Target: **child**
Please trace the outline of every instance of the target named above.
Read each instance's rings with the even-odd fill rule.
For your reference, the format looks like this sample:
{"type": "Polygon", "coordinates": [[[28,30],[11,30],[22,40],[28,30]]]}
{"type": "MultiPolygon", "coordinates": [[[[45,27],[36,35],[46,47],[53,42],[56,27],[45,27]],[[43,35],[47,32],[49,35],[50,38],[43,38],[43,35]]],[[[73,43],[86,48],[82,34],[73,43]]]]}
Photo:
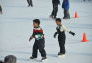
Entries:
{"type": "Polygon", "coordinates": [[[29,38],[29,41],[33,39],[34,38],[35,38],[35,42],[33,46],[33,50],[32,57],[30,57],[30,59],[34,59],[37,58],[38,49],[41,54],[42,58],[41,60],[43,61],[47,59],[46,54],[46,52],[44,48],[45,46],[45,40],[42,28],[40,26],[40,20],[39,19],[35,19],[34,21],[33,19],[33,25],[34,27],[32,36],[29,38]]]}
{"type": "Polygon", "coordinates": [[[5,57],[4,62],[5,63],[16,63],[17,62],[17,58],[13,55],[9,55],[5,57]]]}
{"type": "Polygon", "coordinates": [[[0,60],[0,63],[2,63],[4,62],[0,60]]]}
{"type": "Polygon", "coordinates": [[[60,1],[58,0],[52,0],[53,8],[53,10],[50,16],[52,18],[56,19],[57,14],[58,10],[58,6],[60,3],[60,1]]]}
{"type": "Polygon", "coordinates": [[[2,61],[0,61],[0,63],[16,63],[17,62],[17,58],[13,55],[9,55],[4,58],[4,62],[2,61]]]}
{"type": "Polygon", "coordinates": [[[0,14],[2,14],[2,8],[0,4],[0,14]]]}
{"type": "Polygon", "coordinates": [[[31,7],[29,6],[33,7],[33,5],[32,0],[27,0],[28,4],[28,7],[31,7]]]}
{"type": "Polygon", "coordinates": [[[62,23],[60,18],[57,18],[56,21],[57,27],[56,28],[57,32],[55,32],[54,37],[55,39],[57,34],[58,34],[58,40],[60,49],[60,53],[59,51],[58,56],[64,55],[65,53],[65,42],[66,38],[65,31],[66,31],[73,35],[74,36],[76,34],[66,28],[62,23]]]}
{"type": "Polygon", "coordinates": [[[69,8],[69,0],[63,0],[62,7],[64,10],[64,15],[63,19],[70,19],[69,8]]]}

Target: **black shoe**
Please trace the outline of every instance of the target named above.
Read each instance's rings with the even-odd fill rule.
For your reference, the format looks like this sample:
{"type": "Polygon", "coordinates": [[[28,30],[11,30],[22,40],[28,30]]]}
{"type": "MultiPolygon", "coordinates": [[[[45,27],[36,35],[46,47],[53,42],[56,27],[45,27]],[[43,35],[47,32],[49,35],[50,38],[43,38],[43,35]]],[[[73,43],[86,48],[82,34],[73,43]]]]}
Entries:
{"type": "Polygon", "coordinates": [[[70,17],[63,17],[63,19],[70,19],[70,17]]]}
{"type": "Polygon", "coordinates": [[[70,19],[70,16],[67,16],[67,19],[70,19]]]}
{"type": "Polygon", "coordinates": [[[43,61],[47,60],[47,57],[42,57],[41,61],[43,61]]]}
{"type": "Polygon", "coordinates": [[[63,19],[68,19],[65,17],[63,17],[63,19]]]}
{"type": "Polygon", "coordinates": [[[52,18],[54,19],[58,18],[56,17],[52,18]]]}
{"type": "Polygon", "coordinates": [[[58,53],[58,57],[65,57],[65,53],[58,53]]]}
{"type": "Polygon", "coordinates": [[[30,59],[36,59],[36,57],[30,57],[30,59]]]}
{"type": "Polygon", "coordinates": [[[33,7],[33,5],[30,6],[33,7]]]}
{"type": "Polygon", "coordinates": [[[33,7],[33,5],[28,5],[29,8],[30,6],[33,7]]]}
{"type": "Polygon", "coordinates": [[[30,5],[27,6],[30,7],[30,5]]]}
{"type": "Polygon", "coordinates": [[[65,55],[65,53],[60,53],[59,51],[58,56],[61,55],[65,55]]]}

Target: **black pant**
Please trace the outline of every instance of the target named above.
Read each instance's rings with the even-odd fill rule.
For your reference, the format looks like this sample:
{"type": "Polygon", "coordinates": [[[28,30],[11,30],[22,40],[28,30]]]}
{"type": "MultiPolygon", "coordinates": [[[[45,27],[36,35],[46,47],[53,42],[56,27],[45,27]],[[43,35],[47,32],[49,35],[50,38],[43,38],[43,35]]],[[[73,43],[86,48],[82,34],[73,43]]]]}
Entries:
{"type": "Polygon", "coordinates": [[[70,18],[69,10],[64,9],[64,18],[70,18]]]}
{"type": "Polygon", "coordinates": [[[0,4],[0,12],[2,12],[2,8],[0,4]]]}
{"type": "Polygon", "coordinates": [[[53,4],[53,12],[52,10],[51,17],[52,15],[55,19],[56,18],[58,10],[58,4],[53,4]]]}
{"type": "Polygon", "coordinates": [[[27,0],[29,7],[30,5],[33,6],[32,0],[27,0]]]}
{"type": "Polygon", "coordinates": [[[65,41],[66,39],[65,32],[61,32],[58,36],[58,40],[60,49],[60,53],[66,54],[65,53],[65,41]]]}
{"type": "Polygon", "coordinates": [[[39,51],[40,52],[42,57],[46,57],[46,52],[44,48],[45,46],[45,40],[43,39],[39,39],[41,40],[35,40],[35,42],[33,46],[33,51],[32,56],[35,58],[37,58],[38,49],[39,51]]]}

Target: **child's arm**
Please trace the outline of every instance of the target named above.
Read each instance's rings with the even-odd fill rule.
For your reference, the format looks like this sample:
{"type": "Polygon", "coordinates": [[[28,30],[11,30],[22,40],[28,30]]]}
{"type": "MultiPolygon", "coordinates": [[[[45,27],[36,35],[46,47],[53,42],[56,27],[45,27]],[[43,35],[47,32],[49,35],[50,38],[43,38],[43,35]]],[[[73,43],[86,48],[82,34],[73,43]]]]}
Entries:
{"type": "Polygon", "coordinates": [[[64,30],[65,31],[70,32],[70,31],[66,26],[62,25],[62,26],[64,30]]]}
{"type": "Polygon", "coordinates": [[[33,29],[33,33],[29,39],[30,42],[35,36],[34,30],[33,29]]]}
{"type": "Polygon", "coordinates": [[[54,37],[55,39],[58,33],[56,31],[54,34],[54,37]]]}
{"type": "Polygon", "coordinates": [[[66,31],[70,33],[70,34],[74,36],[76,34],[70,30],[63,25],[62,26],[65,32],[66,31]]]}
{"type": "Polygon", "coordinates": [[[74,37],[75,33],[71,31],[70,31],[69,33],[73,35],[74,37]]]}
{"type": "Polygon", "coordinates": [[[33,33],[32,35],[29,39],[30,42],[33,38],[34,38],[33,33]]]}
{"type": "Polygon", "coordinates": [[[29,38],[29,42],[30,41],[34,38],[33,35],[29,38]]]}

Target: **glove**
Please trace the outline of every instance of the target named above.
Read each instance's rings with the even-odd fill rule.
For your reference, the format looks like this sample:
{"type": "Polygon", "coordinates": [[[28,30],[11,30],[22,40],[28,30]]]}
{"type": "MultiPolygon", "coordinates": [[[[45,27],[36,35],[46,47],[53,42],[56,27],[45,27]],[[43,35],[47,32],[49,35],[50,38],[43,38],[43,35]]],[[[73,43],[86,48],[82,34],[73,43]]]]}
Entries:
{"type": "Polygon", "coordinates": [[[70,31],[69,33],[74,36],[76,34],[74,32],[70,31]]]}
{"type": "Polygon", "coordinates": [[[32,35],[29,39],[29,43],[33,38],[32,35]]]}
{"type": "Polygon", "coordinates": [[[56,38],[57,32],[54,33],[54,38],[56,38]]]}

